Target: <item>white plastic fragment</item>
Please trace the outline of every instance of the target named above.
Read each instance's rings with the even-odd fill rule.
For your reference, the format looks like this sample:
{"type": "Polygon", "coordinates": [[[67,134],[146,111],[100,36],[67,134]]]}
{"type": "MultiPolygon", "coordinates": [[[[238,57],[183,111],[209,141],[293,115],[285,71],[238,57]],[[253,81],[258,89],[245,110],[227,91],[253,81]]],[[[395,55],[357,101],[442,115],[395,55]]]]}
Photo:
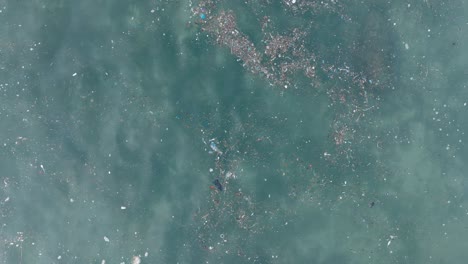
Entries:
{"type": "Polygon", "coordinates": [[[133,256],[131,264],[140,264],[141,262],[141,260],[139,256],[133,256]]]}

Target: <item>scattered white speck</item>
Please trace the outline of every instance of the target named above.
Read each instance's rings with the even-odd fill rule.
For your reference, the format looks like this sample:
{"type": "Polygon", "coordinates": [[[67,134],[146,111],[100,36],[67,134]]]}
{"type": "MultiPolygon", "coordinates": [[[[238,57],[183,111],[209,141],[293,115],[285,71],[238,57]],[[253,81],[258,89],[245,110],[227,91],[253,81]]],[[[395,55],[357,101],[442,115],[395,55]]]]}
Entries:
{"type": "Polygon", "coordinates": [[[151,13],[154,13],[156,11],[153,9],[152,8],[151,13]]]}
{"type": "Polygon", "coordinates": [[[103,259],[101,262],[101,264],[105,264],[107,262],[103,259]]]}
{"type": "Polygon", "coordinates": [[[62,258],[60,255],[56,258],[59,260],[62,258]]]}
{"type": "Polygon", "coordinates": [[[72,76],[75,77],[77,75],[76,71],[75,74],[74,72],[72,76]]]}
{"type": "Polygon", "coordinates": [[[106,236],[104,236],[104,240],[105,242],[109,242],[110,241],[108,237],[106,236]]]}
{"type": "Polygon", "coordinates": [[[148,257],[149,253],[147,252],[145,252],[144,256],[147,257],[148,257]]]}
{"type": "Polygon", "coordinates": [[[405,43],[405,49],[408,50],[409,48],[409,47],[408,43],[405,43]]]}
{"type": "Polygon", "coordinates": [[[296,2],[296,0],[292,0],[292,4],[295,4],[296,2]]]}
{"type": "Polygon", "coordinates": [[[4,202],[8,202],[10,199],[10,197],[7,197],[4,201],[4,202]]]}
{"type": "Polygon", "coordinates": [[[121,206],[121,210],[125,210],[127,208],[125,206],[121,206]]]}
{"type": "Polygon", "coordinates": [[[213,172],[213,169],[211,168],[210,167],[209,172],[213,172]]]}
{"type": "Polygon", "coordinates": [[[70,198],[70,202],[73,203],[74,201],[74,199],[72,198],[70,198]]]}
{"type": "Polygon", "coordinates": [[[465,106],[468,104],[465,102],[464,105],[465,106]]]}

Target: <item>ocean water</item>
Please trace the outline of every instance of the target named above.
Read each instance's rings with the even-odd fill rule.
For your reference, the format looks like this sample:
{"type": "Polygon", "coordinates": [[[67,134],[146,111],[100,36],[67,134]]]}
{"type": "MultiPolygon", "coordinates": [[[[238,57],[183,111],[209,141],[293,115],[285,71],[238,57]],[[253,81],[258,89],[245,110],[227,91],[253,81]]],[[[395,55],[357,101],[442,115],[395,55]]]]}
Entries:
{"type": "Polygon", "coordinates": [[[300,0],[202,1],[158,1],[64,0],[20,1],[0,0],[0,263],[317,263],[321,264],[388,263],[463,263],[468,256],[468,195],[467,178],[468,82],[467,61],[468,1],[312,1],[300,0]],[[277,50],[273,48],[273,36],[290,37],[301,31],[300,39],[284,43],[277,50]],[[233,14],[236,25],[222,24],[223,14],[233,14]],[[273,49],[283,57],[269,58],[266,54],[273,49]],[[213,183],[218,178],[222,191],[213,183]],[[306,75],[306,67],[316,74],[306,75]]]}

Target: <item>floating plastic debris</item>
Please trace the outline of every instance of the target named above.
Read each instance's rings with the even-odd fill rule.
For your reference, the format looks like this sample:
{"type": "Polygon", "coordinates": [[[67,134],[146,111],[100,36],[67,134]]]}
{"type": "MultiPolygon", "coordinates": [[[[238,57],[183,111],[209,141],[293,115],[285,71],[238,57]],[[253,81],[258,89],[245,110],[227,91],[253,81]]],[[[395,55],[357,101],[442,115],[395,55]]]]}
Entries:
{"type": "Polygon", "coordinates": [[[232,179],[230,178],[235,179],[238,177],[232,172],[228,171],[225,175],[226,180],[227,179],[232,179]]]}
{"type": "Polygon", "coordinates": [[[214,141],[211,141],[210,144],[211,149],[218,154],[221,155],[224,153],[219,149],[214,141]]]}
{"type": "Polygon", "coordinates": [[[220,182],[219,179],[215,179],[213,182],[213,183],[219,191],[223,191],[223,187],[220,182]]]}
{"type": "Polygon", "coordinates": [[[138,256],[133,256],[131,264],[140,264],[141,262],[141,258],[138,256]]]}

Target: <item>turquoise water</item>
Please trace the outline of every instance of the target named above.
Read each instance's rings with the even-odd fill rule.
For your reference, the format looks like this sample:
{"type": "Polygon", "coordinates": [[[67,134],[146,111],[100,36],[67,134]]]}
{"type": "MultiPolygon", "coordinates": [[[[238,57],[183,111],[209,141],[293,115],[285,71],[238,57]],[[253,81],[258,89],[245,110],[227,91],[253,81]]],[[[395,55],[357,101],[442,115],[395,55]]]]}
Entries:
{"type": "Polygon", "coordinates": [[[0,1],[0,263],[139,263],[245,263],[464,263],[468,241],[468,203],[466,181],[468,88],[466,43],[468,39],[468,4],[462,1],[438,2],[428,0],[411,3],[400,1],[324,1],[327,5],[312,6],[315,1],[296,0],[295,6],[309,2],[313,8],[296,10],[284,1],[217,1],[215,6],[205,7],[207,26],[217,29],[211,18],[230,9],[237,17],[237,28],[262,52],[267,47],[259,20],[267,15],[273,24],[267,33],[288,35],[294,27],[307,32],[301,43],[315,57],[316,79],[297,72],[287,77],[288,90],[244,66],[233,48],[219,43],[194,13],[194,7],[211,1],[36,1],[0,1]],[[218,178],[225,189],[218,192],[211,182],[218,178]],[[219,153],[210,149],[210,142],[216,143],[219,153]]]}

